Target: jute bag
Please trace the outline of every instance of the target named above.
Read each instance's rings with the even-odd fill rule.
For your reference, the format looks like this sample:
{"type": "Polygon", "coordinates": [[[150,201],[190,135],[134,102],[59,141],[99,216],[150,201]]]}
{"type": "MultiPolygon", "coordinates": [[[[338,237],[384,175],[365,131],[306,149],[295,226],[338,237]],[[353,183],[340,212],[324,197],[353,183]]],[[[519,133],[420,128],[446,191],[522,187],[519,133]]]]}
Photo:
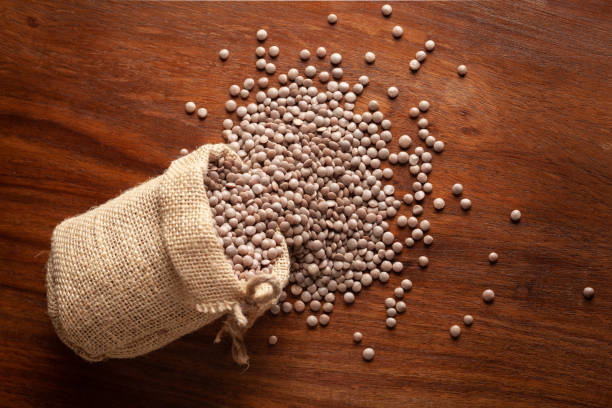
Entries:
{"type": "Polygon", "coordinates": [[[241,364],[248,363],[243,337],[246,330],[276,301],[288,279],[289,259],[286,243],[282,242],[283,254],[275,261],[270,274],[256,276],[247,282],[237,279],[219,243],[215,230],[204,183],[210,161],[214,162],[222,156],[241,160],[227,145],[205,145],[188,155],[174,161],[164,174],[131,189],[104,204],[81,215],[65,220],[54,229],[46,277],[49,314],[59,338],[85,360],[96,361],[111,358],[131,358],[152,351],[225,315],[227,318],[215,341],[219,341],[223,333],[228,332],[233,338],[232,353],[235,361],[241,364]]]}

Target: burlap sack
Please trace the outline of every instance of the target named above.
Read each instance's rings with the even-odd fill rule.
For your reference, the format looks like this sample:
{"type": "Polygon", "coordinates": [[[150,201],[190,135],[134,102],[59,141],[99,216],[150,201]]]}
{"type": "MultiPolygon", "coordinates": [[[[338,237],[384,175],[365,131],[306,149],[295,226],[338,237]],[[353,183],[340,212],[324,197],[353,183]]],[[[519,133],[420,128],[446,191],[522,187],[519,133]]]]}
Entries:
{"type": "Polygon", "coordinates": [[[81,215],[63,221],[53,232],[50,256],[47,267],[48,312],[60,339],[85,360],[96,361],[111,358],[130,358],[152,351],[227,314],[227,319],[216,340],[226,331],[233,337],[233,357],[239,363],[248,363],[243,341],[244,332],[254,323],[255,319],[275,302],[288,279],[289,259],[286,244],[282,243],[283,255],[276,260],[270,275],[258,276],[247,282],[237,279],[218,241],[204,184],[209,162],[226,155],[241,160],[227,145],[205,145],[192,153],[174,161],[165,173],[125,192],[118,197],[81,215]]]}

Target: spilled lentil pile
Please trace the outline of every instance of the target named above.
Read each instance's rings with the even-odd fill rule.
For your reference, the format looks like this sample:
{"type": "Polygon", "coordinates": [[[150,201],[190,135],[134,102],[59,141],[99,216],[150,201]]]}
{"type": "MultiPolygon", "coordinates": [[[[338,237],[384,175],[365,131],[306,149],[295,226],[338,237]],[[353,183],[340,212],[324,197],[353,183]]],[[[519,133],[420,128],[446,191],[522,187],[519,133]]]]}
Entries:
{"type": "MultiPolygon", "coordinates": [[[[270,310],[272,314],[309,311],[305,324],[311,327],[328,325],[335,301],[339,296],[347,304],[353,303],[357,294],[375,281],[388,282],[391,273],[400,274],[405,266],[396,259],[404,247],[413,247],[420,239],[428,246],[434,242],[429,221],[423,218],[426,202],[430,200],[433,211],[443,211],[446,204],[442,197],[431,198],[433,187],[430,178],[436,156],[444,152],[445,144],[430,133],[426,114],[432,105],[424,99],[407,112],[418,127],[416,135],[425,145],[413,147],[413,138],[407,134],[393,135],[391,122],[380,110],[377,100],[367,100],[367,111],[355,112],[356,103],[371,81],[364,74],[353,85],[343,80],[342,55],[336,51],[329,56],[330,69],[318,71],[313,62],[302,71],[293,68],[276,76],[277,85],[272,82],[276,67],[273,61],[280,55],[281,48],[273,44],[268,50],[262,46],[256,48],[256,69],[266,74],[257,79],[249,78],[228,88],[231,98],[224,105],[230,116],[223,121],[223,138],[242,160],[241,166],[228,159],[210,166],[206,185],[220,243],[238,278],[247,280],[260,273],[266,273],[280,253],[283,237],[292,256],[288,290],[270,310]],[[388,183],[396,171],[412,176],[411,193],[396,198],[394,186],[388,183]],[[399,228],[410,228],[409,236],[401,242],[389,229],[389,220],[397,216],[395,222],[399,228]],[[255,92],[255,102],[239,105],[237,98],[246,99],[255,92]],[[399,153],[390,153],[389,144],[396,137],[399,153]],[[387,165],[398,165],[397,171],[387,165]]],[[[402,299],[412,288],[412,282],[405,278],[384,302],[386,326],[391,329],[397,325],[397,316],[407,311],[402,299]]],[[[418,71],[436,46],[430,39],[408,64],[409,70],[418,71]]],[[[320,46],[313,55],[307,50],[302,50],[298,56],[302,61],[325,60],[328,51],[320,46]]],[[[374,348],[366,347],[361,354],[366,361],[374,359],[374,348]]],[[[394,85],[386,91],[390,99],[398,98],[401,92],[394,85]]],[[[492,302],[495,295],[491,289],[485,289],[482,296],[485,302],[492,302]]],[[[460,198],[461,210],[470,211],[472,203],[468,198],[460,198]]],[[[374,64],[376,57],[372,51],[363,54],[366,64],[374,64]]],[[[267,32],[261,28],[255,36],[262,45],[267,38],[267,32]]],[[[461,327],[454,325],[448,330],[451,337],[460,337],[461,327]]],[[[403,35],[403,28],[395,25],[390,34],[397,39],[403,35]]],[[[451,193],[459,197],[463,195],[463,185],[454,184],[451,193]]],[[[381,10],[383,18],[390,18],[393,8],[385,4],[381,10]]],[[[416,261],[422,269],[430,263],[426,256],[419,256],[416,261]]],[[[189,102],[184,106],[188,114],[196,112],[196,103],[189,102]]],[[[218,57],[225,62],[230,58],[230,51],[222,49],[218,57]]],[[[520,222],[521,212],[515,209],[510,216],[514,223],[520,222]]],[[[467,74],[466,65],[459,65],[456,73],[461,77],[467,74]]],[[[199,108],[196,113],[201,120],[207,117],[206,108],[199,108]]],[[[473,317],[467,314],[462,321],[467,327],[473,323],[473,317]]],[[[328,24],[338,24],[338,16],[329,14],[328,24]]],[[[363,335],[357,332],[352,335],[355,343],[361,343],[363,335]]],[[[491,263],[497,262],[499,256],[493,252],[488,257],[491,263]]],[[[268,343],[275,345],[279,338],[271,336],[268,343]]]]}

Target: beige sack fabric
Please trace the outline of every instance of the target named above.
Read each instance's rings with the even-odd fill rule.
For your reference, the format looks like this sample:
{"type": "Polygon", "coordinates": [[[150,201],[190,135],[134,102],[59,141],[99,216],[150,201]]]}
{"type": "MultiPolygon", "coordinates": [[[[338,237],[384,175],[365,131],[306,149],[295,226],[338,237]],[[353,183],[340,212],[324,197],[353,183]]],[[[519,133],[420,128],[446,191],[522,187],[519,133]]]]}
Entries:
{"type": "Polygon", "coordinates": [[[275,302],[288,279],[289,259],[286,243],[282,243],[283,255],[276,260],[270,275],[257,276],[247,282],[237,279],[218,241],[204,184],[209,162],[223,156],[241,160],[227,145],[205,145],[188,155],[174,161],[165,173],[125,192],[118,197],[81,215],[63,221],[53,232],[47,275],[48,313],[61,340],[83,358],[92,362],[110,358],[130,358],[152,351],[227,314],[226,322],[216,341],[227,331],[233,338],[232,354],[238,363],[248,363],[243,341],[244,332],[254,323],[255,319],[275,302]]]}

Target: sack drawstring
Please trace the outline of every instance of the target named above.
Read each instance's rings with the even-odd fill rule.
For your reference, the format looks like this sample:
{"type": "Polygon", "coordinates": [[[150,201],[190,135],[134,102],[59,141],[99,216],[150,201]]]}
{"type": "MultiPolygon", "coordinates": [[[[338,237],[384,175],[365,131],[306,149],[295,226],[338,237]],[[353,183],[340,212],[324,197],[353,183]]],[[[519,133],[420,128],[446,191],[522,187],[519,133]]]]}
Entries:
{"type": "Polygon", "coordinates": [[[218,344],[226,331],[232,338],[232,355],[235,362],[241,365],[248,365],[249,359],[244,341],[244,335],[249,328],[255,323],[256,319],[268,310],[277,300],[281,292],[281,288],[277,280],[273,275],[266,274],[264,275],[257,275],[249,280],[246,286],[246,291],[243,304],[236,302],[232,307],[232,312],[226,320],[223,326],[216,335],[214,342],[218,344]],[[272,290],[262,295],[256,296],[257,290],[260,286],[266,284],[270,286],[272,290]]]}

